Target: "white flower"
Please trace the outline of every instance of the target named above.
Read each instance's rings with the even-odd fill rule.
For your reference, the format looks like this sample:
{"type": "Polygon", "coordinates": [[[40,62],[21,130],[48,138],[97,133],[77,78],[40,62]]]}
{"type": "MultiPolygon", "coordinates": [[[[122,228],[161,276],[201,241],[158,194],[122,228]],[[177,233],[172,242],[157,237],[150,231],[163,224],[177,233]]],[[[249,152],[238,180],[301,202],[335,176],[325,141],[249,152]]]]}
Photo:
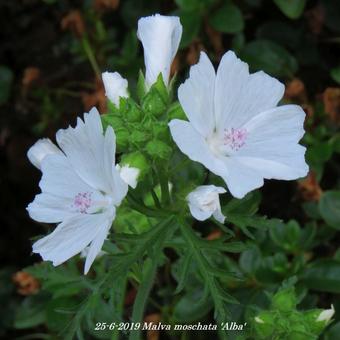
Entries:
{"type": "Polygon", "coordinates": [[[327,323],[329,322],[335,313],[335,310],[333,305],[331,305],[331,309],[323,310],[319,315],[316,321],[325,321],[327,323]]]}
{"type": "Polygon", "coordinates": [[[29,150],[28,149],[27,156],[28,158],[33,165],[39,169],[41,168],[41,164],[43,160],[47,155],[54,154],[62,154],[62,152],[54,145],[50,139],[46,138],[38,140],[29,150]]]}
{"type": "Polygon", "coordinates": [[[187,199],[190,211],[193,217],[201,221],[208,219],[212,215],[218,222],[224,223],[225,217],[222,213],[219,198],[219,194],[225,193],[227,191],[221,187],[217,187],[213,185],[204,185],[198,187],[187,196],[187,199]]]}
{"type": "Polygon", "coordinates": [[[117,72],[112,73],[110,72],[105,72],[103,73],[102,74],[102,78],[105,90],[105,94],[111,102],[112,102],[117,106],[119,106],[120,97],[127,98],[128,96],[127,87],[128,89],[128,83],[126,79],[122,78],[122,76],[117,72]]]}
{"type": "Polygon", "coordinates": [[[171,64],[178,49],[182,33],[182,26],[178,17],[174,16],[164,16],[157,14],[139,19],[137,35],[140,41],[142,42],[144,50],[144,58],[146,69],[146,76],[145,78],[147,87],[150,88],[153,83],[155,83],[160,73],[162,73],[163,79],[165,84],[168,85],[171,64]]]}
{"type": "Polygon", "coordinates": [[[265,322],[259,317],[257,316],[254,318],[255,322],[263,324],[265,322]]]}
{"type": "Polygon", "coordinates": [[[125,165],[121,166],[118,164],[117,163],[116,168],[119,172],[121,177],[126,184],[133,188],[136,188],[137,184],[137,180],[140,173],[140,171],[139,169],[134,167],[130,167],[129,165],[125,165]]]}
{"type": "Polygon", "coordinates": [[[304,133],[303,125],[305,114],[301,107],[292,104],[276,107],[284,92],[284,85],[277,80],[260,71],[249,75],[248,65],[237,58],[233,52],[229,51],[223,57],[216,73],[213,66],[205,53],[201,53],[199,63],[191,68],[189,79],[179,87],[178,94],[179,100],[190,122],[174,119],[169,124],[173,138],[181,151],[187,155],[193,160],[201,163],[215,174],[223,178],[233,196],[241,198],[250,191],[263,185],[264,179],[278,179],[291,180],[305,176],[309,170],[304,158],[305,148],[298,143],[304,133]]]}
{"type": "Polygon", "coordinates": [[[112,128],[108,127],[104,136],[101,120],[97,110],[93,108],[88,114],[84,113],[84,121],[78,118],[76,127],[58,131],[56,137],[59,146],[63,152],[53,154],[45,157],[41,164],[42,178],[39,184],[42,193],[36,196],[34,200],[27,209],[31,218],[39,222],[56,223],[61,222],[52,233],[33,244],[33,252],[41,255],[44,260],[52,261],[53,265],[57,266],[80,252],[89,245],[90,246],[86,259],[84,272],[87,273],[96,256],[100,251],[108,232],[115,217],[116,208],[125,196],[128,188],[125,182],[121,178],[117,170],[112,165],[115,161],[115,135],[112,128]]]}

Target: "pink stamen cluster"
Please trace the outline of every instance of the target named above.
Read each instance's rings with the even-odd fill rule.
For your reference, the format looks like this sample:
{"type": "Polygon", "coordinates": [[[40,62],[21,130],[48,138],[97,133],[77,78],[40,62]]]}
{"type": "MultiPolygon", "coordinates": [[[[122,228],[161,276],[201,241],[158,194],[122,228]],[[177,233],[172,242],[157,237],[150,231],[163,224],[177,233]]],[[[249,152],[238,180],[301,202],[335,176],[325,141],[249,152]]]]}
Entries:
{"type": "Polygon", "coordinates": [[[82,213],[86,213],[88,208],[90,207],[92,202],[91,197],[92,193],[90,192],[85,192],[83,193],[79,193],[75,196],[74,201],[74,206],[77,210],[78,212],[82,213]]]}
{"type": "Polygon", "coordinates": [[[239,150],[245,143],[247,136],[247,130],[245,129],[238,129],[233,128],[229,129],[225,129],[224,132],[224,145],[228,145],[232,150],[239,150]]]}

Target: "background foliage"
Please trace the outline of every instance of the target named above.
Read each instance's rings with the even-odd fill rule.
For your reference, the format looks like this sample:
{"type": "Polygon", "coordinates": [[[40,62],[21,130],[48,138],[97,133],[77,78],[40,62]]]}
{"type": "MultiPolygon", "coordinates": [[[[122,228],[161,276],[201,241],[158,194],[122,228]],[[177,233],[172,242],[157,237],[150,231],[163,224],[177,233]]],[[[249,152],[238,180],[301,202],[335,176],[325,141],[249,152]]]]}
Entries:
{"type": "MultiPolygon", "coordinates": [[[[336,310],[340,310],[340,254],[338,250],[340,222],[340,153],[340,3],[335,0],[272,0],[122,0],[71,1],[61,0],[24,0],[0,2],[0,19],[2,23],[0,54],[0,78],[1,218],[2,234],[0,242],[1,265],[0,278],[0,296],[3,307],[0,312],[0,336],[7,338],[19,337],[55,339],[73,335],[78,325],[82,325],[83,332],[75,334],[81,338],[111,338],[112,331],[93,332],[93,320],[112,322],[116,312],[112,307],[112,301],[119,300],[124,307],[123,319],[128,320],[136,293],[135,285],[130,284],[126,293],[115,289],[109,297],[97,294],[90,277],[83,277],[81,273],[82,262],[77,258],[54,270],[48,263],[32,266],[40,261],[39,257],[30,255],[30,237],[46,233],[46,227],[32,222],[24,209],[38,190],[39,173],[26,160],[26,150],[38,138],[46,135],[52,138],[56,130],[71,123],[77,115],[95,105],[104,113],[107,109],[103,88],[99,77],[102,70],[116,70],[127,78],[132,92],[137,88],[136,76],[143,65],[142,51],[136,37],[136,24],[139,17],[155,13],[179,15],[184,28],[180,50],[173,64],[173,73],[178,72],[178,82],[186,78],[189,66],[197,62],[199,50],[206,50],[214,62],[218,62],[224,52],[232,48],[254,71],[261,69],[278,78],[287,85],[284,101],[301,104],[307,113],[305,143],[308,147],[307,159],[312,171],[306,179],[295,182],[268,181],[264,187],[243,199],[224,202],[224,211],[228,219],[227,226],[237,242],[246,242],[247,248],[236,242],[234,249],[225,249],[224,256],[215,256],[213,249],[201,250],[201,244],[194,245],[180,263],[175,254],[169,254],[157,277],[147,309],[146,320],[176,323],[213,322],[212,296],[200,299],[204,294],[204,282],[208,280],[215,286],[214,276],[203,275],[194,259],[203,252],[212,267],[229,268],[234,276],[221,278],[221,282],[241,303],[228,305],[232,320],[241,323],[263,310],[270,309],[272,294],[280,288],[295,286],[298,310],[329,307],[332,302],[336,310]]],[[[127,210],[117,221],[117,229],[124,229],[126,219],[135,219],[139,232],[147,231],[149,222],[136,213],[127,210]]],[[[147,337],[181,338],[205,338],[212,335],[201,333],[149,333],[147,337]]],[[[335,320],[321,336],[325,339],[338,339],[340,332],[340,315],[336,313],[335,320]]],[[[206,239],[221,240],[219,229],[208,221],[200,231],[206,239]]],[[[181,171],[184,183],[188,178],[200,178],[205,175],[200,166],[181,171]]],[[[138,283],[143,274],[137,264],[131,274],[130,281],[138,283]]],[[[105,257],[96,264],[97,275],[112,263],[105,257]]],[[[217,286],[215,299],[231,299],[220,294],[217,286]]],[[[155,234],[146,233],[143,237],[151,242],[155,234]]],[[[113,281],[116,287],[122,286],[119,281],[113,281]]],[[[121,246],[127,240],[117,239],[121,246]]],[[[141,254],[145,250],[138,248],[136,254],[141,254]]],[[[178,252],[184,251],[179,243],[178,252]]],[[[230,333],[230,340],[237,335],[230,333]]]]}

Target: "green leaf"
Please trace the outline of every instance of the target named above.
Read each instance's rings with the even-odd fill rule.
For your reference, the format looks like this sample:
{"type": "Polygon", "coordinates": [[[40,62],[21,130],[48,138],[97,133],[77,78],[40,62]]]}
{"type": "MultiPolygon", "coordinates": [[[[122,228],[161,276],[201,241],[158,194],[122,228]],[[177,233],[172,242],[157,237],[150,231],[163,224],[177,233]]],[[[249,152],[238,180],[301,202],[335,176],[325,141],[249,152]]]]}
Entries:
{"type": "Polygon", "coordinates": [[[213,306],[212,300],[208,297],[203,297],[203,290],[201,287],[196,289],[189,292],[182,297],[180,299],[176,304],[174,308],[173,314],[174,318],[180,322],[193,322],[201,319],[210,312],[213,306]]]}
{"type": "Polygon", "coordinates": [[[31,328],[39,325],[45,322],[45,308],[46,296],[38,295],[33,295],[24,299],[21,305],[18,309],[15,317],[14,326],[17,329],[22,329],[31,328]]]}
{"type": "Polygon", "coordinates": [[[339,84],[340,84],[340,66],[338,66],[336,67],[331,69],[330,74],[333,80],[339,84]]]}
{"type": "Polygon", "coordinates": [[[338,340],[340,332],[340,322],[338,322],[334,324],[329,328],[328,328],[324,334],[323,340],[338,340]]]}
{"type": "Polygon", "coordinates": [[[320,213],[322,217],[328,225],[338,230],[340,230],[340,191],[328,191],[323,193],[319,202],[319,207],[320,213]]]}
{"type": "Polygon", "coordinates": [[[304,10],[306,4],[306,0],[274,0],[275,3],[285,15],[291,19],[296,19],[300,17],[304,10]]]}
{"type": "Polygon", "coordinates": [[[180,268],[178,280],[178,284],[174,294],[177,294],[183,290],[187,282],[188,276],[189,271],[193,256],[192,253],[186,253],[183,259],[182,260],[182,264],[180,268]]]}
{"type": "Polygon", "coordinates": [[[75,309],[79,303],[76,299],[69,297],[61,297],[56,299],[50,300],[47,305],[46,316],[46,322],[49,329],[59,332],[67,326],[73,315],[75,309]]]}
{"type": "Polygon", "coordinates": [[[239,260],[239,264],[242,270],[246,273],[251,274],[255,274],[255,273],[261,262],[261,253],[258,247],[256,246],[251,247],[253,248],[248,249],[242,253],[239,260]]]}
{"type": "Polygon", "coordinates": [[[7,102],[8,98],[9,98],[13,80],[13,72],[7,66],[1,65],[0,66],[0,105],[1,105],[7,102]]]}
{"type": "Polygon", "coordinates": [[[300,278],[307,287],[314,290],[340,294],[340,262],[332,260],[321,260],[308,267],[305,271],[300,278]]]}
{"type": "Polygon", "coordinates": [[[256,213],[258,209],[259,205],[261,201],[261,195],[259,191],[255,191],[248,193],[244,198],[240,199],[236,199],[234,198],[230,201],[228,203],[223,209],[223,212],[227,215],[231,213],[233,214],[237,214],[252,215],[256,213]]]}
{"type": "Polygon", "coordinates": [[[237,33],[243,30],[244,26],[244,22],[242,13],[239,8],[230,1],[228,1],[220,8],[218,8],[215,12],[210,15],[209,23],[210,23],[212,27],[218,31],[225,33],[237,33]]]}
{"type": "Polygon", "coordinates": [[[265,40],[255,40],[246,45],[242,50],[240,55],[241,59],[245,61],[250,64],[251,69],[256,70],[262,70],[274,76],[281,77],[290,77],[294,75],[298,69],[298,65],[296,59],[283,47],[271,41],[265,40]]]}
{"type": "Polygon", "coordinates": [[[271,238],[276,244],[288,252],[292,252],[298,249],[301,235],[301,230],[299,224],[295,221],[292,220],[285,224],[281,222],[276,223],[272,225],[272,226],[269,230],[271,238]]]}
{"type": "Polygon", "coordinates": [[[182,38],[180,43],[180,47],[183,48],[188,46],[198,35],[201,28],[202,20],[201,16],[200,16],[199,12],[198,12],[194,10],[192,11],[180,11],[178,14],[180,18],[180,21],[183,27],[183,31],[182,38]]]}

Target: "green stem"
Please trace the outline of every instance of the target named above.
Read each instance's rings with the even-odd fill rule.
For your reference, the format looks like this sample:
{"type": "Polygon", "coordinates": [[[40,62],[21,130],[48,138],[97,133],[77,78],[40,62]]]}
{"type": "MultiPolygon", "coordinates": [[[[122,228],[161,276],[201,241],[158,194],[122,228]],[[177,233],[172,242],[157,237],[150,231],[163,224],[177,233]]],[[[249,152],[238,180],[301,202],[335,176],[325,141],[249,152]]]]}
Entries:
{"type": "MultiPolygon", "coordinates": [[[[156,277],[158,262],[155,260],[153,260],[147,269],[140,285],[138,291],[134,304],[133,309],[131,320],[131,323],[142,323],[144,316],[144,312],[149,295],[156,277]]],[[[139,340],[141,333],[141,329],[133,331],[130,332],[129,340],[139,340]]]]}
{"type": "Polygon", "coordinates": [[[151,194],[153,198],[155,205],[157,208],[161,208],[161,206],[158,198],[154,190],[155,189],[151,189],[151,194]]]}
{"type": "Polygon", "coordinates": [[[82,45],[84,50],[91,65],[94,72],[95,72],[96,76],[100,78],[101,74],[101,72],[96,60],[95,56],[92,49],[88,39],[86,35],[83,35],[82,40],[82,45]]]}
{"type": "MultiPolygon", "coordinates": [[[[117,306],[117,313],[123,320],[123,314],[125,298],[126,293],[127,281],[127,276],[125,276],[122,281],[122,289],[121,294],[118,301],[117,306]]],[[[118,340],[119,338],[119,332],[118,327],[115,327],[112,334],[111,339],[112,340],[118,340]]]]}
{"type": "Polygon", "coordinates": [[[168,172],[167,168],[161,168],[161,166],[159,170],[158,168],[158,174],[160,183],[161,191],[161,196],[163,205],[167,205],[170,201],[169,183],[168,178],[168,172]]]}

